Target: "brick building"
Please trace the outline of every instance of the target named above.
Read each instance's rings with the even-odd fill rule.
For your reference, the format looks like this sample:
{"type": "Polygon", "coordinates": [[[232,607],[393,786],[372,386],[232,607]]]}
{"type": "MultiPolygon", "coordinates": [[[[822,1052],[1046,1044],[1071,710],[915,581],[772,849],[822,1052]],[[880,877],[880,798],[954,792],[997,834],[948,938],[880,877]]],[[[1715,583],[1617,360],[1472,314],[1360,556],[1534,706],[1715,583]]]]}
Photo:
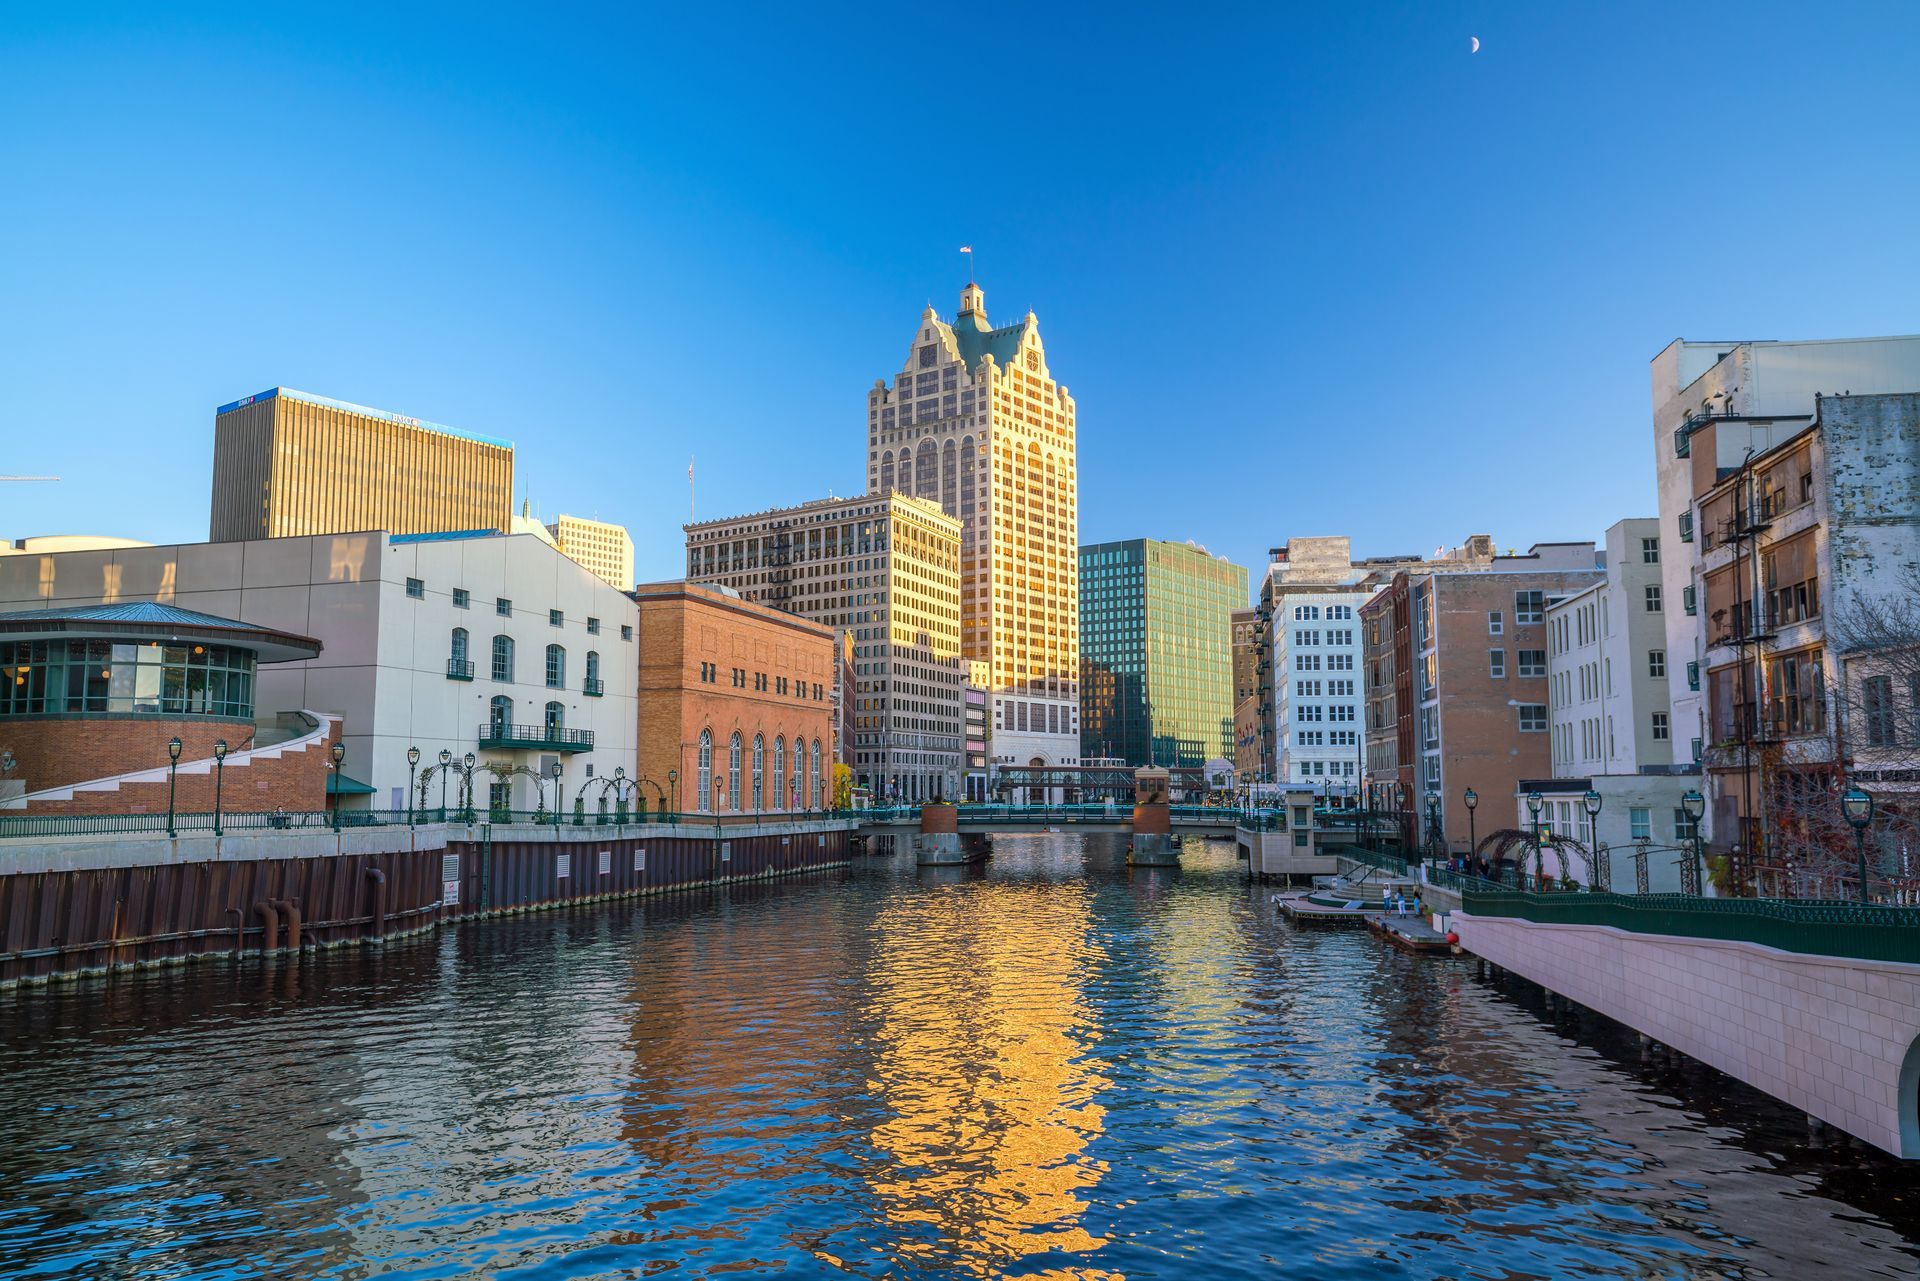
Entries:
{"type": "Polygon", "coordinates": [[[1417,838],[1425,845],[1435,839],[1428,808],[1438,808],[1438,835],[1450,849],[1465,851],[1469,829],[1464,793],[1470,788],[1487,800],[1512,796],[1520,779],[1551,776],[1546,609],[1549,600],[1581,590],[1602,579],[1593,542],[1537,544],[1524,555],[1502,555],[1471,567],[1417,570],[1396,575],[1392,586],[1395,642],[1396,781],[1404,784],[1417,838]]]}
{"type": "Polygon", "coordinates": [[[834,629],[773,608],[747,602],[728,589],[682,582],[641,584],[633,594],[639,610],[638,778],[644,798],[673,810],[698,813],[752,813],[825,808],[831,780],[836,642],[834,629]]]}

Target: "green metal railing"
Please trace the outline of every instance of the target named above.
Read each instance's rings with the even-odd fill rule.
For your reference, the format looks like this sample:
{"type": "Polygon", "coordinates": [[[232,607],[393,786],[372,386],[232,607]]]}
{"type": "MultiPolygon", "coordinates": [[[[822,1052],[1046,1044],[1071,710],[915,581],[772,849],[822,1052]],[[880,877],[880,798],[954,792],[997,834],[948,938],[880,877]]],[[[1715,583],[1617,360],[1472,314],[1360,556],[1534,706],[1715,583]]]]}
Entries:
{"type": "MultiPolygon", "coordinates": [[[[511,810],[480,805],[469,808],[438,806],[416,810],[341,810],[336,818],[332,811],[220,812],[217,829],[224,834],[280,830],[342,830],[447,823],[611,827],[664,824],[711,831],[716,825],[714,815],[618,809],[609,812],[559,813],[549,810],[511,810]]],[[[81,835],[164,835],[168,830],[168,814],[156,813],[43,816],[0,816],[0,840],[81,835]]],[[[723,815],[722,825],[828,820],[845,821],[865,812],[808,811],[804,812],[723,815]]],[[[174,814],[173,830],[180,835],[206,835],[215,832],[215,817],[210,811],[174,814]]]]}
{"type": "Polygon", "coordinates": [[[1524,889],[1461,877],[1469,883],[1462,890],[1463,910],[1474,916],[1517,918],[1534,922],[1609,926],[1636,933],[1750,942],[1794,953],[1920,964],[1920,908],[1866,905],[1839,900],[1704,898],[1676,894],[1624,895],[1606,892],[1524,889]]]}
{"type": "MultiPolygon", "coordinates": [[[[1117,801],[1110,806],[1104,802],[1021,806],[993,803],[964,803],[956,806],[960,823],[1078,824],[1093,823],[1131,823],[1133,804],[1131,800],[1117,801]]],[[[1170,818],[1176,822],[1216,823],[1223,828],[1241,824],[1245,812],[1235,807],[1196,805],[1170,805],[1170,818]]],[[[869,823],[918,822],[922,807],[918,804],[873,806],[847,813],[869,823]]]]}

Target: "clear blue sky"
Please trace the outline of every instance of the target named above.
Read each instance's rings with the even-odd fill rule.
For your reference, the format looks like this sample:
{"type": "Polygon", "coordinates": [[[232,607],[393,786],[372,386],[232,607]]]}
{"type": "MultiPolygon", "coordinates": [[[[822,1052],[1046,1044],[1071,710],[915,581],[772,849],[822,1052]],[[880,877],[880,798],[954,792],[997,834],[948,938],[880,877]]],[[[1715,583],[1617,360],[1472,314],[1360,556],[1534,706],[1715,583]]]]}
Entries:
{"type": "Polygon", "coordinates": [[[862,486],[865,389],[900,366],[921,306],[953,312],[970,242],[996,319],[1037,310],[1054,368],[1080,401],[1083,540],[1191,537],[1252,567],[1288,535],[1350,532],[1361,552],[1424,551],[1482,530],[1504,545],[1596,536],[1614,519],[1654,510],[1647,362],[1670,338],[1824,337],[1920,331],[1920,5],[1423,5],[1128,14],[1119,8],[674,6],[655,16],[538,6],[511,13],[464,5],[417,17],[248,5],[176,16],[155,5],[107,16],[72,5],[12,6],[0,41],[0,472],[60,473],[59,486],[0,485],[0,537],[80,530],[176,541],[205,537],[213,407],[278,383],[516,440],[520,481],[542,513],[594,514],[632,526],[643,577],[677,572],[689,452],[697,455],[702,515],[732,514],[862,486]]]}

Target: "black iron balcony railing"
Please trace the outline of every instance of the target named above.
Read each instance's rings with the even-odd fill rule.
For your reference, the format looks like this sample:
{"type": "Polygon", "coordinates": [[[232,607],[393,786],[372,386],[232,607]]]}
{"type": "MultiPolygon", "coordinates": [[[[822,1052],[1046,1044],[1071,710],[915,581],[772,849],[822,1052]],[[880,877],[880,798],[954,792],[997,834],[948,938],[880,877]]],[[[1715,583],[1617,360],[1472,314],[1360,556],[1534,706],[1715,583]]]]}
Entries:
{"type": "Polygon", "coordinates": [[[470,681],[474,679],[474,665],[472,661],[458,658],[450,658],[447,662],[447,679],[470,681]]]}
{"type": "Polygon", "coordinates": [[[477,735],[479,748],[547,750],[565,752],[590,751],[594,745],[594,731],[547,725],[519,725],[496,721],[481,724],[477,735]]]}
{"type": "Polygon", "coordinates": [[[584,680],[583,687],[583,692],[586,696],[599,697],[604,695],[604,680],[600,678],[589,677],[584,680]]]}

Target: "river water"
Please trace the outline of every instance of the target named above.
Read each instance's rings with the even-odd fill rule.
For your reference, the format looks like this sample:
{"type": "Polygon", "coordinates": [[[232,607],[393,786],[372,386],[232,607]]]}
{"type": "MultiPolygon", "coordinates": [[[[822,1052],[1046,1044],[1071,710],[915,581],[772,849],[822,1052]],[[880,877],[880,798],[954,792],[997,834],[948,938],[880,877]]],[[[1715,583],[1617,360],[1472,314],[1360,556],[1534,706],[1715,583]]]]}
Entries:
{"type": "Polygon", "coordinates": [[[0,1278],[625,1278],[657,1275],[1418,1278],[1920,1276],[1920,1172],[1858,1149],[1808,1150],[1803,1118],[1707,1070],[1645,1066],[1618,1028],[1553,1023],[1535,995],[1476,982],[1470,964],[1400,955],[1362,933],[1294,930],[1244,877],[1230,845],[1189,843],[1182,870],[1128,872],[1115,842],[1062,835],[1001,838],[985,871],[927,870],[880,859],[806,879],[472,924],[379,953],[337,952],[271,971],[216,963],[0,998],[0,1278]]]}

